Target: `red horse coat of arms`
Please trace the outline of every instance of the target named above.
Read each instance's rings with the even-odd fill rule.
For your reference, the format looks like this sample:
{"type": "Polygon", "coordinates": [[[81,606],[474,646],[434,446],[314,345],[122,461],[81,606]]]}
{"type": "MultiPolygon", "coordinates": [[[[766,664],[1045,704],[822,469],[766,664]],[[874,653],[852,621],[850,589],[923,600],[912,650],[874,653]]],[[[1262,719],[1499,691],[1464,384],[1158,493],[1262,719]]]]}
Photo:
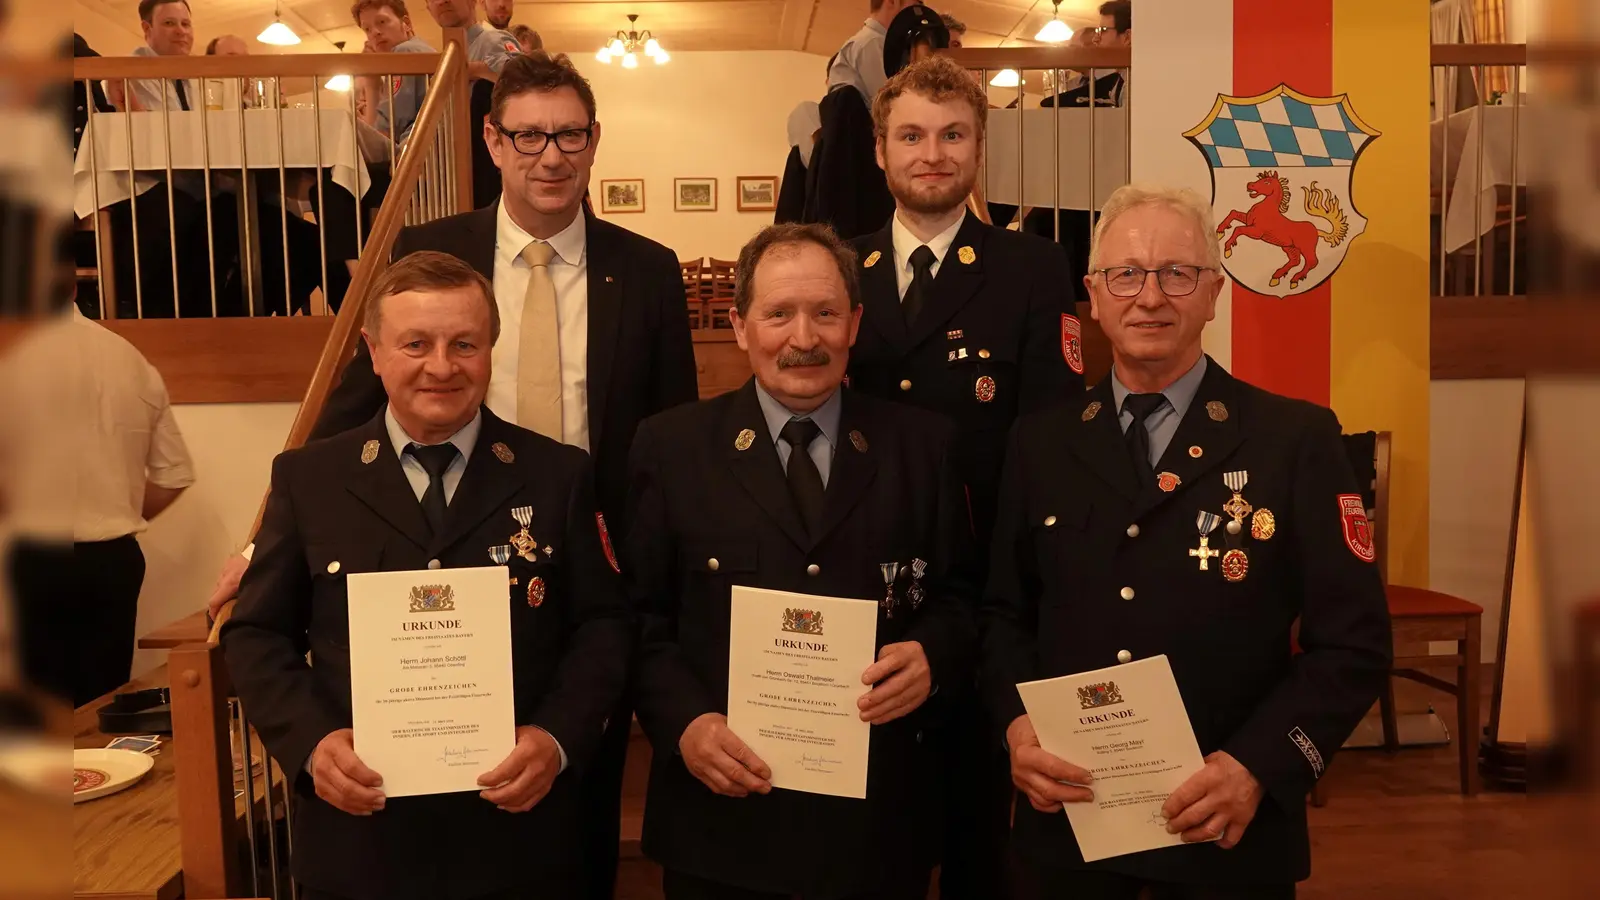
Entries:
{"type": "Polygon", "coordinates": [[[1333,275],[1354,239],[1364,232],[1367,223],[1354,206],[1351,178],[1364,147],[1379,134],[1357,116],[1346,95],[1314,98],[1282,84],[1264,94],[1244,98],[1219,95],[1209,115],[1185,135],[1205,156],[1212,174],[1214,208],[1225,269],[1235,282],[1257,293],[1285,297],[1310,291],[1333,275]]]}

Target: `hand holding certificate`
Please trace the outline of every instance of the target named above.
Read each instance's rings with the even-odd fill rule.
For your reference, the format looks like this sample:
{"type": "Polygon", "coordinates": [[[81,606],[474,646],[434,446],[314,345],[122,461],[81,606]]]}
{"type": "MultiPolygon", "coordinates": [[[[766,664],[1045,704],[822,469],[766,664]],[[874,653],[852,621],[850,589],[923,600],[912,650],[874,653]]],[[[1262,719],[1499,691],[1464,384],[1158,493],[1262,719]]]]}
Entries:
{"type": "MultiPolygon", "coordinates": [[[[1166,656],[1157,656],[1106,669],[1017,685],[1040,749],[1069,765],[1042,772],[1023,772],[1019,781],[1038,807],[1039,799],[1063,801],[1085,862],[1185,843],[1183,836],[1169,832],[1165,809],[1174,791],[1205,766],[1166,656]],[[1091,797],[1085,788],[1039,784],[1055,779],[1093,785],[1091,797]]],[[[1014,773],[1022,749],[1013,743],[1014,773]]]]}

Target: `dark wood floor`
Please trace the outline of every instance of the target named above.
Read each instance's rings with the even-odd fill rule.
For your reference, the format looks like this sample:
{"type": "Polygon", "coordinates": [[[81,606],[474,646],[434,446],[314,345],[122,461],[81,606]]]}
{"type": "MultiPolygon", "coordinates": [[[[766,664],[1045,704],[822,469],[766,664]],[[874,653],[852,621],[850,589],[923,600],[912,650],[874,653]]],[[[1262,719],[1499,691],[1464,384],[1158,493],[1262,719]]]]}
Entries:
{"type": "MultiPolygon", "coordinates": [[[[1325,808],[1310,810],[1314,873],[1298,890],[1301,900],[1344,900],[1348,898],[1403,898],[1407,900],[1473,900],[1477,898],[1592,898],[1600,895],[1594,875],[1600,855],[1600,841],[1596,841],[1592,799],[1586,812],[1575,800],[1537,799],[1488,787],[1476,798],[1459,795],[1454,745],[1404,750],[1392,755],[1380,750],[1352,750],[1338,754],[1324,783],[1329,796],[1325,808]]],[[[658,900],[660,869],[633,850],[622,861],[616,900],[658,900]]],[[[1397,696],[1400,711],[1424,711],[1431,703],[1446,720],[1453,720],[1453,698],[1404,681],[1397,696]]],[[[640,809],[645,771],[630,759],[626,807],[640,809]]],[[[625,830],[637,835],[638,821],[625,819],[625,830]]]]}

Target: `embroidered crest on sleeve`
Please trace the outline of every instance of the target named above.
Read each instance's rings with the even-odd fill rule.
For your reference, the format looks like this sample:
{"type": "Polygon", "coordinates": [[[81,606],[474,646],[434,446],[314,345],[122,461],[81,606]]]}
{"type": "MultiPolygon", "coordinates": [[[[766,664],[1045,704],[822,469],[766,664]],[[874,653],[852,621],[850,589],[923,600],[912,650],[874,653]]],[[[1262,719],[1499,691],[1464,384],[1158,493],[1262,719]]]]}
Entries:
{"type": "Polygon", "coordinates": [[[1377,556],[1371,523],[1367,516],[1362,497],[1357,494],[1341,494],[1337,496],[1344,538],[1348,547],[1355,556],[1365,562],[1373,562],[1377,556]]]}
{"type": "Polygon", "coordinates": [[[1311,740],[1299,727],[1295,727],[1287,735],[1305,757],[1313,770],[1315,776],[1320,777],[1325,767],[1323,758],[1320,752],[1311,740]]]}
{"type": "Polygon", "coordinates": [[[1077,374],[1083,374],[1084,368],[1081,339],[1082,329],[1080,320],[1074,315],[1063,313],[1061,317],[1061,337],[1063,357],[1068,366],[1077,374]]]}

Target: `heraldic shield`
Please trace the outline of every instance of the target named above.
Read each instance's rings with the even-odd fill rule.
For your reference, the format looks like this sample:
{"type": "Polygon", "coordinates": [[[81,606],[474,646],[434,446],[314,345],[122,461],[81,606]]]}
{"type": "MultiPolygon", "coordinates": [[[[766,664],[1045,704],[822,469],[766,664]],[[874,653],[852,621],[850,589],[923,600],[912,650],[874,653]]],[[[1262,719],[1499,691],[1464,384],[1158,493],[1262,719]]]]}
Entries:
{"type": "Polygon", "coordinates": [[[1285,297],[1310,291],[1331,277],[1367,223],[1353,204],[1352,174],[1365,146],[1380,134],[1361,121],[1345,94],[1329,97],[1310,97],[1282,84],[1266,93],[1250,97],[1219,96],[1207,118],[1184,134],[1204,155],[1210,166],[1217,231],[1225,269],[1235,282],[1257,293],[1285,297]]]}

